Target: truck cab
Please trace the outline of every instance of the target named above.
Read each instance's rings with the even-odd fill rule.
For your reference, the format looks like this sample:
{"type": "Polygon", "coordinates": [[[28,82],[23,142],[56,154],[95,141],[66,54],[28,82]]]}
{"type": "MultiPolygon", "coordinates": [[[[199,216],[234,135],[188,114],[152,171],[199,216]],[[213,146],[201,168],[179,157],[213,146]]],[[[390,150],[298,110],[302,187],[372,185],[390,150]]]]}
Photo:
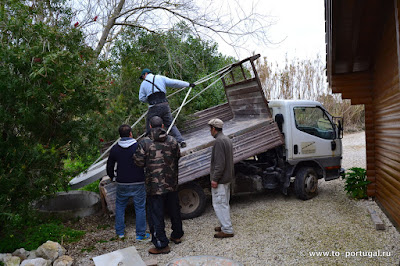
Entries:
{"type": "Polygon", "coordinates": [[[327,181],[338,177],[338,170],[340,170],[342,154],[342,144],[341,140],[343,132],[341,118],[335,117],[329,114],[322,105],[322,104],[316,101],[300,100],[269,100],[269,107],[275,120],[282,114],[282,119],[278,118],[277,124],[282,123],[282,132],[285,142],[285,153],[286,159],[289,164],[294,166],[307,161],[311,161],[317,164],[323,169],[323,177],[327,181]],[[283,120],[281,123],[279,119],[283,120]]]}
{"type": "Polygon", "coordinates": [[[342,118],[332,116],[318,101],[302,100],[270,100],[268,105],[275,120],[284,137],[284,144],[282,150],[282,157],[285,163],[285,181],[283,189],[285,191],[289,180],[294,183],[295,192],[298,197],[302,199],[308,199],[313,197],[317,192],[318,179],[324,178],[327,181],[335,179],[339,177],[341,173],[342,145],[341,139],[343,135],[342,118]]]}

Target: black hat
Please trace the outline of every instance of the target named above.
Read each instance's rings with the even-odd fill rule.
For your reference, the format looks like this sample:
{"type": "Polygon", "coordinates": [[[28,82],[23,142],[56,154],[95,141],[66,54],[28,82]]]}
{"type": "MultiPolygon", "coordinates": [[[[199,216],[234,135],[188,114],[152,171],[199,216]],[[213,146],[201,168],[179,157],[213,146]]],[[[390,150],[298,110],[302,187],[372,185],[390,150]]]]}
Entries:
{"type": "Polygon", "coordinates": [[[139,77],[139,79],[143,79],[141,78],[147,73],[153,73],[149,70],[151,69],[144,68],[146,69],[143,69],[139,77]]]}

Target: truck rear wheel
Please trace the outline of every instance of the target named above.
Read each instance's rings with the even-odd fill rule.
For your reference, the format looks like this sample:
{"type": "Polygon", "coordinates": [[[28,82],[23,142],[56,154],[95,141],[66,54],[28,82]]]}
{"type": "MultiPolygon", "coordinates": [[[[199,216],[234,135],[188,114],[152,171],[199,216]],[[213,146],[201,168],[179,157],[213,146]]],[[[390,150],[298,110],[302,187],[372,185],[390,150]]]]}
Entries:
{"type": "Polygon", "coordinates": [[[318,191],[318,177],[314,169],[310,167],[303,167],[298,170],[296,174],[296,178],[294,184],[295,193],[297,197],[303,200],[307,200],[312,198],[317,195],[318,191]]]}
{"type": "Polygon", "coordinates": [[[200,216],[204,212],[206,205],[206,199],[205,194],[201,186],[194,182],[191,182],[178,187],[178,192],[181,209],[181,219],[191,219],[200,216]]]}

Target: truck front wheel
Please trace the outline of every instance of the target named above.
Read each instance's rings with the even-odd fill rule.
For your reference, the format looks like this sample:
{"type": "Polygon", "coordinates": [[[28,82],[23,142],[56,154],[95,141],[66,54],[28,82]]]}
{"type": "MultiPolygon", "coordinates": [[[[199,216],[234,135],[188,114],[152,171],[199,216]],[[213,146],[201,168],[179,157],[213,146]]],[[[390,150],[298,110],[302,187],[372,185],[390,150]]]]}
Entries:
{"type": "Polygon", "coordinates": [[[294,187],[295,193],[297,197],[303,200],[307,200],[312,198],[317,195],[318,191],[318,177],[314,169],[310,167],[302,167],[297,171],[296,176],[294,183],[294,187]]]}
{"type": "Polygon", "coordinates": [[[191,182],[178,187],[178,192],[181,209],[181,219],[191,219],[199,216],[203,213],[206,206],[206,199],[205,194],[201,186],[194,182],[191,182]]]}

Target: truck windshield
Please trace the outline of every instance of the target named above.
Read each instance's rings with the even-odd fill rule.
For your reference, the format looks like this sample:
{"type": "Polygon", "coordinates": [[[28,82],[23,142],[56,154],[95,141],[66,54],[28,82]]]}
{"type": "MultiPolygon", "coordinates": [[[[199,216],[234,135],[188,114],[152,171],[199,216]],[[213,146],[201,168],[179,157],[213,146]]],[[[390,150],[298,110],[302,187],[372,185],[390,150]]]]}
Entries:
{"type": "Polygon", "coordinates": [[[294,114],[295,118],[296,128],[306,133],[325,139],[334,139],[334,128],[326,113],[322,109],[318,107],[294,107],[294,114]]]}

